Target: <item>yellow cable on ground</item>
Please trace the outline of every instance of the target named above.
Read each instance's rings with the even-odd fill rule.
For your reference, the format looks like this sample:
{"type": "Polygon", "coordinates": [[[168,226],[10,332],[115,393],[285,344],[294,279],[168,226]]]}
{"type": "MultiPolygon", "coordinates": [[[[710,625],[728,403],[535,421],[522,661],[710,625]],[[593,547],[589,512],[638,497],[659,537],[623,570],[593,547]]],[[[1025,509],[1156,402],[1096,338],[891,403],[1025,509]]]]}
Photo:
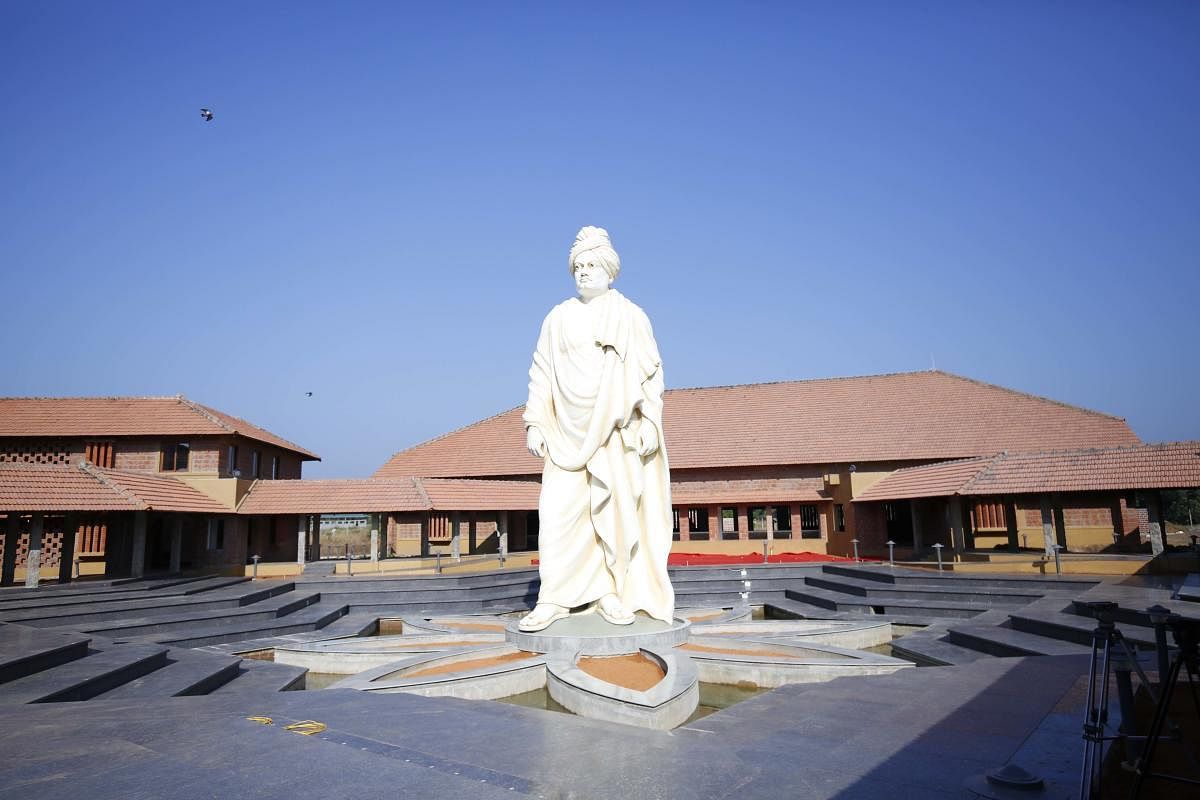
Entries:
{"type": "Polygon", "coordinates": [[[286,730],[308,736],[323,732],[328,726],[315,720],[304,720],[285,726],[286,730]]]}

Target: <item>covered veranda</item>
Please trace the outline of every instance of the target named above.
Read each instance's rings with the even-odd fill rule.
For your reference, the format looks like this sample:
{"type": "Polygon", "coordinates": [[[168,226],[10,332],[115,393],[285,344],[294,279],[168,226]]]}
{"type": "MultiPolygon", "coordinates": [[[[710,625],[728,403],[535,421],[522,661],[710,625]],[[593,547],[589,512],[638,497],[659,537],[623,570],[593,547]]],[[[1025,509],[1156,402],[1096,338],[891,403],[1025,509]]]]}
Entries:
{"type": "Polygon", "coordinates": [[[1109,448],[1032,453],[1008,453],[902,469],[888,475],[854,499],[857,518],[867,521],[864,550],[883,554],[887,541],[897,542],[897,552],[917,557],[939,543],[949,557],[980,549],[1006,550],[1039,549],[1051,557],[1056,550],[1097,553],[1163,553],[1166,547],[1162,492],[1171,489],[1190,489],[1200,486],[1200,441],[1109,448]]]}
{"type": "Polygon", "coordinates": [[[43,579],[63,583],[95,573],[111,577],[141,577],[148,572],[177,572],[189,568],[219,567],[227,558],[240,559],[232,529],[226,543],[225,529],[236,527],[229,509],[200,492],[172,478],[98,468],[84,461],[76,465],[0,464],[0,530],[4,534],[0,567],[0,585],[14,585],[19,575],[25,586],[35,589],[43,579]],[[220,542],[212,533],[220,530],[220,542]]]}

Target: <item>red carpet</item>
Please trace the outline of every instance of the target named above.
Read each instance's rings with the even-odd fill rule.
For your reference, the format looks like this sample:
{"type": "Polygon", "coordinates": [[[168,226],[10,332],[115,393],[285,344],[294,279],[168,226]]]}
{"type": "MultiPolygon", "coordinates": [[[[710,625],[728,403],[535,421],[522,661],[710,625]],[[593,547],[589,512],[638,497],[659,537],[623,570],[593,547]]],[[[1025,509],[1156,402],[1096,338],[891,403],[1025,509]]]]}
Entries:
{"type": "MultiPolygon", "coordinates": [[[[761,554],[754,553],[738,554],[698,553],[670,553],[668,560],[669,566],[701,566],[763,563],[761,554]]],[[[794,553],[779,553],[769,556],[768,563],[811,563],[854,562],[853,558],[808,552],[798,552],[794,553]]],[[[880,559],[862,558],[863,562],[880,562],[880,559]]],[[[540,563],[539,559],[532,559],[531,564],[536,566],[540,563]]]]}

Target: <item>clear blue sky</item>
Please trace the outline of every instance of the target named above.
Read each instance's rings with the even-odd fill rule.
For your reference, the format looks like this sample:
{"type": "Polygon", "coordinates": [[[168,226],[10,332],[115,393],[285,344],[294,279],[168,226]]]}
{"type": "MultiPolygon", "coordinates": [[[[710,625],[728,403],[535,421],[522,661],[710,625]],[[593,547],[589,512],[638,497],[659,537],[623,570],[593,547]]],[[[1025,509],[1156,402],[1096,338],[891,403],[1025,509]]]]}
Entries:
{"type": "Polygon", "coordinates": [[[545,310],[572,292],[565,253],[581,224],[607,226],[625,264],[617,286],[651,315],[672,387],[829,377],[938,368],[1122,416],[1145,441],[1200,438],[1200,4],[1191,2],[695,3],[110,3],[4,0],[0,5],[0,297],[0,395],[185,395],[268,427],[323,455],[308,477],[366,476],[393,452],[523,402],[529,357],[545,310]]]}

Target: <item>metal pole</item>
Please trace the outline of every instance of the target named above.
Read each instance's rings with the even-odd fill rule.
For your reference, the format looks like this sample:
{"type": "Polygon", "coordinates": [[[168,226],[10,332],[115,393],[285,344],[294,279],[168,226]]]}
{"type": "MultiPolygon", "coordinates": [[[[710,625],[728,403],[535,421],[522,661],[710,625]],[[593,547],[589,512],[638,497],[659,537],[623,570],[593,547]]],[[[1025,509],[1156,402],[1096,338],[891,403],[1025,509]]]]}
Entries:
{"type": "Polygon", "coordinates": [[[1053,549],[1055,564],[1056,574],[1061,575],[1062,573],[1060,554],[1062,546],[1058,544],[1054,544],[1052,549],[1053,549]]]}
{"type": "Polygon", "coordinates": [[[940,543],[935,543],[933,546],[936,552],[937,557],[938,569],[939,572],[943,571],[942,550],[944,545],[940,543]]]}
{"type": "Polygon", "coordinates": [[[436,561],[435,566],[435,574],[442,574],[441,557],[441,553],[439,552],[435,554],[436,561]]]}
{"type": "Polygon", "coordinates": [[[895,542],[891,540],[886,542],[889,550],[889,565],[894,567],[894,552],[895,542]]]}
{"type": "Polygon", "coordinates": [[[1155,636],[1155,643],[1160,687],[1165,680],[1169,665],[1166,624],[1168,618],[1174,612],[1161,605],[1155,605],[1147,609],[1147,613],[1154,628],[1155,636]]]}
{"type": "Polygon", "coordinates": [[[261,557],[260,555],[253,555],[252,557],[253,565],[252,580],[258,580],[258,567],[261,557]]]}
{"type": "Polygon", "coordinates": [[[855,562],[861,563],[861,560],[859,556],[859,548],[858,550],[859,541],[857,538],[850,540],[852,541],[854,557],[855,562]]]}

